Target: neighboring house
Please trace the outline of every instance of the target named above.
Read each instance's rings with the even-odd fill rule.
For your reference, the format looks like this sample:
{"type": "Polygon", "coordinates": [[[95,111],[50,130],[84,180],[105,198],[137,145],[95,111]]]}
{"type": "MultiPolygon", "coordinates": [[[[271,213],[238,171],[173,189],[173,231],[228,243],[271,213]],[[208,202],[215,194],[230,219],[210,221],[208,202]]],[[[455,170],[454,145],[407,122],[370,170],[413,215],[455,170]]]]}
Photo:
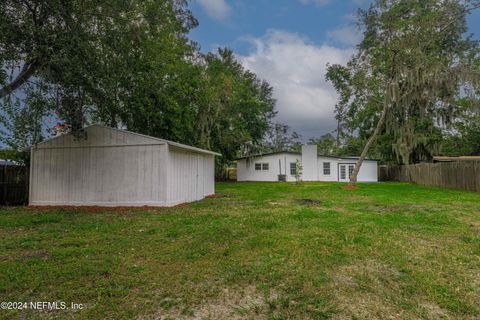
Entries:
{"type": "MultiPolygon", "coordinates": [[[[302,153],[290,152],[280,152],[264,154],[250,157],[245,157],[237,159],[237,181],[279,181],[279,175],[286,175],[286,181],[295,181],[296,162],[299,161],[302,167],[302,172],[301,179],[304,181],[333,181],[348,182],[358,157],[340,157],[317,155],[317,145],[307,145],[302,147],[302,153]]],[[[378,181],[377,174],[377,160],[365,159],[361,167],[358,177],[358,182],[374,182],[378,181]]]]}
{"type": "Polygon", "coordinates": [[[221,154],[157,138],[98,125],[93,125],[86,128],[86,138],[76,138],[69,133],[48,140],[31,147],[31,159],[29,201],[29,205],[84,205],[107,206],[170,206],[202,199],[206,196],[214,194],[214,157],[221,154]]]}
{"type": "Polygon", "coordinates": [[[0,166],[17,166],[20,165],[15,162],[10,160],[0,159],[0,166]]]}

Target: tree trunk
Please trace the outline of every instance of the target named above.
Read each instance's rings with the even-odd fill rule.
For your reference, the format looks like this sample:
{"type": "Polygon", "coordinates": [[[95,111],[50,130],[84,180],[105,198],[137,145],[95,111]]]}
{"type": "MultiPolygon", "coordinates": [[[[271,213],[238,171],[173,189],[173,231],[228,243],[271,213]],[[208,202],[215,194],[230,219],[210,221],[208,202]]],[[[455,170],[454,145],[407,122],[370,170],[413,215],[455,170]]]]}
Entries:
{"type": "Polygon", "coordinates": [[[336,143],[336,146],[337,152],[340,146],[340,133],[341,127],[340,129],[341,125],[339,118],[337,121],[336,143]]]}
{"type": "Polygon", "coordinates": [[[355,184],[357,181],[357,177],[362,164],[367,155],[368,152],[371,146],[375,141],[377,139],[380,132],[385,122],[387,113],[388,105],[386,101],[386,96],[384,99],[384,103],[381,115],[376,127],[373,133],[366,143],[360,156],[356,163],[353,171],[350,177],[350,184],[355,184]]]}

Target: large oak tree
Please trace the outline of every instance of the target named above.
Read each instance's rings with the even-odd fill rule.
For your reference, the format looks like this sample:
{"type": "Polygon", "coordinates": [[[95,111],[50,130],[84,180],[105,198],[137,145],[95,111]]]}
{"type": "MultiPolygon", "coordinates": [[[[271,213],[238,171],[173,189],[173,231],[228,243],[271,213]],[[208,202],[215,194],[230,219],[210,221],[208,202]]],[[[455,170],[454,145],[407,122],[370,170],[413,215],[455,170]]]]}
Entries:
{"type": "Polygon", "coordinates": [[[234,159],[243,143],[260,143],[274,113],[275,102],[272,97],[272,88],[250,71],[244,69],[230,50],[224,49],[214,54],[201,54],[196,44],[189,40],[187,32],[198,24],[188,9],[187,0],[5,0],[0,3],[0,100],[2,108],[0,118],[4,132],[2,139],[16,148],[22,148],[41,140],[46,128],[51,127],[57,119],[69,125],[74,133],[80,135],[85,124],[96,122],[214,150],[223,153],[222,163],[234,159]]]}
{"type": "Polygon", "coordinates": [[[474,66],[478,56],[477,43],[464,35],[467,30],[465,18],[466,14],[480,5],[478,1],[437,0],[375,0],[368,10],[360,11],[360,25],[364,31],[364,40],[359,44],[357,53],[346,66],[332,65],[328,68],[327,79],[333,83],[340,94],[339,104],[352,129],[367,138],[361,155],[350,178],[352,183],[356,182],[357,174],[368,152],[380,136],[389,137],[392,150],[405,164],[416,159],[412,155],[430,147],[429,142],[439,125],[448,126],[457,109],[456,102],[461,94],[468,94],[471,87],[478,84],[479,69],[474,66]]]}

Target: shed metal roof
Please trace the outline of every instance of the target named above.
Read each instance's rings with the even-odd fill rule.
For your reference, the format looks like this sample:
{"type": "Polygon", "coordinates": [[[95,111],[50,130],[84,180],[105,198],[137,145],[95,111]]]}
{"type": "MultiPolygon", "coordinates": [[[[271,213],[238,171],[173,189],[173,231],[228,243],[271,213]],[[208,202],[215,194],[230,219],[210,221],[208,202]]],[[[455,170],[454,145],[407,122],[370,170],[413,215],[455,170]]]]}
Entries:
{"type": "MultiPolygon", "coordinates": [[[[104,129],[113,130],[120,132],[138,136],[163,143],[179,148],[196,152],[201,153],[211,154],[217,156],[221,156],[221,154],[216,152],[187,145],[167,140],[138,133],[133,132],[126,130],[114,128],[106,126],[99,124],[93,124],[84,128],[87,129],[93,127],[99,127],[104,129]]],[[[50,142],[63,136],[63,135],[55,137],[42,141],[36,145],[41,145],[50,142]]]]}

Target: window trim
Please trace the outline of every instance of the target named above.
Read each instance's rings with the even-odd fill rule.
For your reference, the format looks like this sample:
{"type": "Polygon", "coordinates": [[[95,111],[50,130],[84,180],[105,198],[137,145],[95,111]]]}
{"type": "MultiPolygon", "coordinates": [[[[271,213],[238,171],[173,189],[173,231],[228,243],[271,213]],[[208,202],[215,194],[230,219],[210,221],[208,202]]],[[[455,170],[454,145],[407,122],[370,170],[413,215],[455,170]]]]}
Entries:
{"type": "Polygon", "coordinates": [[[255,171],[269,171],[269,162],[256,162],[255,165],[255,171]]]}
{"type": "Polygon", "coordinates": [[[322,162],[323,164],[322,163],[323,175],[326,176],[331,176],[331,162],[322,162]],[[325,173],[327,168],[326,168],[325,164],[326,166],[328,163],[328,173],[329,174],[325,173]]]}
{"type": "Polygon", "coordinates": [[[349,172],[349,166],[355,166],[355,163],[349,162],[339,162],[338,164],[337,162],[337,167],[338,181],[342,181],[342,179],[348,180],[351,177],[347,175],[349,172]],[[342,178],[341,173],[341,166],[344,165],[345,165],[345,176],[346,177],[342,178]]]}
{"type": "Polygon", "coordinates": [[[297,170],[296,166],[296,162],[290,162],[290,174],[291,176],[295,176],[296,174],[296,170],[297,170]],[[292,174],[292,170],[293,168],[293,173],[292,174]],[[293,164],[293,167],[292,166],[293,164]]]}

